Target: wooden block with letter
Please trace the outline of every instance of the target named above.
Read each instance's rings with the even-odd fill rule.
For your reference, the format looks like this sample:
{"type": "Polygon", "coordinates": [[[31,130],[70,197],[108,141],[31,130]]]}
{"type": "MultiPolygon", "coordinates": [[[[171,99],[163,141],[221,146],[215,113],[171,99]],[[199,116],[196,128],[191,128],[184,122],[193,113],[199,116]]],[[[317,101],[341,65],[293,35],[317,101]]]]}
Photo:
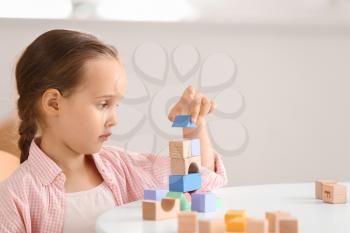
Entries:
{"type": "Polygon", "coordinates": [[[323,201],[327,203],[337,204],[346,203],[347,201],[347,191],[346,186],[339,184],[324,184],[322,189],[323,191],[323,201]]]}
{"type": "Polygon", "coordinates": [[[172,218],[176,218],[178,213],[180,212],[180,203],[179,199],[171,198],[164,198],[160,201],[147,200],[143,201],[142,206],[143,219],[146,220],[159,220],[172,218]]]}
{"type": "Polygon", "coordinates": [[[318,180],[316,181],[315,182],[315,195],[316,199],[318,199],[322,200],[323,196],[323,185],[328,184],[336,184],[337,182],[338,181],[330,180],[318,180]]]}

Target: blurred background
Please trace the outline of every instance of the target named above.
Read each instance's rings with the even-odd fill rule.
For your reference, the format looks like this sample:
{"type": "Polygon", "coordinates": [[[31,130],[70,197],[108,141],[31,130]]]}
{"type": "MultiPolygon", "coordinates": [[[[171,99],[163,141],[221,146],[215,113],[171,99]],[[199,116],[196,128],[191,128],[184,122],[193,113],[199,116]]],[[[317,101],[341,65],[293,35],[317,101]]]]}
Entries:
{"type": "MultiPolygon", "coordinates": [[[[161,0],[26,0],[0,0],[0,121],[6,122],[16,110],[16,92],[14,78],[14,68],[21,53],[28,44],[45,31],[56,28],[79,30],[91,33],[117,47],[126,66],[129,82],[125,100],[119,109],[120,121],[108,143],[138,152],[152,152],[164,156],[168,156],[168,141],[181,137],[181,132],[171,128],[171,124],[167,119],[167,111],[187,85],[192,85],[216,101],[218,108],[216,112],[208,117],[208,128],[215,150],[221,154],[229,175],[229,185],[241,185],[312,181],[320,179],[350,180],[349,164],[350,98],[350,0],[264,0],[179,0],[175,1],[161,0]]],[[[7,149],[5,143],[0,142],[0,150],[16,153],[7,149]]],[[[12,138],[8,136],[0,135],[2,142],[12,138]]]]}

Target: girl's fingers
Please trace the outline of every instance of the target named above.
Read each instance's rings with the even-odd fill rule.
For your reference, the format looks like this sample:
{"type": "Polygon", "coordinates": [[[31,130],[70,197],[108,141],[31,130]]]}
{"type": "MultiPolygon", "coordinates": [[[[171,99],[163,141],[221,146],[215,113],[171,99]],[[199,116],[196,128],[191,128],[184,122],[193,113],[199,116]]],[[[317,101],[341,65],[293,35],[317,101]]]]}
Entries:
{"type": "Polygon", "coordinates": [[[201,101],[201,105],[199,115],[200,117],[204,117],[210,112],[211,106],[211,102],[208,98],[204,96],[205,97],[202,97],[201,101]]]}
{"type": "Polygon", "coordinates": [[[213,113],[211,112],[215,111],[216,107],[216,103],[212,100],[211,101],[210,100],[211,104],[210,108],[209,113],[213,113]]]}
{"type": "Polygon", "coordinates": [[[198,116],[200,112],[201,108],[202,94],[199,92],[198,91],[195,95],[191,105],[191,110],[190,110],[192,117],[192,121],[196,123],[197,121],[198,116]]]}
{"type": "Polygon", "coordinates": [[[177,102],[175,105],[170,111],[168,115],[168,119],[171,121],[174,121],[176,116],[176,115],[180,114],[178,113],[180,108],[179,109],[180,102],[177,102]]]}
{"type": "Polygon", "coordinates": [[[179,102],[180,102],[186,106],[187,105],[188,107],[191,103],[196,93],[195,89],[191,86],[191,85],[187,87],[183,93],[181,97],[179,102]]]}

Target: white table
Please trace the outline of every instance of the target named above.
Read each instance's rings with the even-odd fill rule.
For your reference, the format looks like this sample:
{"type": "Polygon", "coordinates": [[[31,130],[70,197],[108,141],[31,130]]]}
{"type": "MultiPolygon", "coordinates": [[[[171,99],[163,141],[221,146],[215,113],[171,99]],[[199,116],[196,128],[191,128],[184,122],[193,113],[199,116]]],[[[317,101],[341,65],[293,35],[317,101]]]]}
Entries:
{"type": "MultiPolygon", "coordinates": [[[[264,218],[266,211],[282,210],[290,213],[298,219],[301,233],[350,233],[350,201],[346,204],[328,204],[324,203],[320,200],[315,199],[314,187],[314,183],[301,183],[299,184],[288,184],[245,186],[224,188],[216,191],[217,195],[222,198],[223,208],[213,213],[203,213],[199,214],[199,219],[223,219],[226,210],[231,209],[246,209],[249,216],[260,218],[264,218]]],[[[111,209],[103,214],[97,219],[96,226],[97,233],[113,233],[117,232],[150,233],[158,232],[173,233],[177,232],[177,219],[157,221],[143,221],[142,214],[141,201],[135,202],[111,209]]],[[[348,187],[348,192],[350,192],[350,183],[342,183],[348,187]]]]}

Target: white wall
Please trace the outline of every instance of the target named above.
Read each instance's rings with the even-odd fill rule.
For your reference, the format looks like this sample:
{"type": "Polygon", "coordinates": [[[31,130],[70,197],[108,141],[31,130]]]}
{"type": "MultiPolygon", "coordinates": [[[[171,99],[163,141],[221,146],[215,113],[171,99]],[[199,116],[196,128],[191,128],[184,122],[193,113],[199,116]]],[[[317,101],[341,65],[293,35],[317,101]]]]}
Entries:
{"type": "Polygon", "coordinates": [[[49,20],[32,20],[0,19],[0,75],[0,118],[6,117],[15,106],[14,78],[13,73],[15,62],[23,48],[38,35],[51,28],[64,28],[84,30],[97,35],[118,48],[126,64],[130,81],[126,102],[120,109],[120,122],[110,143],[138,151],[150,150],[163,155],[167,153],[167,140],[180,135],[166,119],[167,102],[172,103],[171,98],[179,94],[186,85],[191,84],[199,88],[199,78],[205,84],[212,85],[226,81],[235,73],[234,83],[207,93],[211,98],[217,96],[221,113],[208,118],[212,136],[217,150],[223,153],[223,158],[229,175],[230,185],[237,185],[288,182],[311,181],[320,178],[329,178],[341,180],[350,180],[349,161],[349,137],[350,93],[348,89],[350,85],[350,25],[334,26],[307,26],[287,24],[196,24],[186,23],[172,24],[150,23],[131,23],[49,20]],[[177,46],[175,62],[177,69],[195,69],[188,81],[182,82],[177,79],[174,66],[171,62],[171,53],[177,46]],[[162,84],[158,85],[147,82],[147,78],[132,63],[133,55],[140,69],[151,74],[162,84]],[[232,62],[226,55],[231,56],[236,64],[237,73],[232,70],[232,62]],[[139,122],[144,123],[137,133],[132,131],[139,122]],[[143,97],[146,93],[145,86],[150,97],[143,97]],[[167,77],[163,84],[162,77],[167,77]],[[199,51],[196,55],[194,48],[199,51]]]}

